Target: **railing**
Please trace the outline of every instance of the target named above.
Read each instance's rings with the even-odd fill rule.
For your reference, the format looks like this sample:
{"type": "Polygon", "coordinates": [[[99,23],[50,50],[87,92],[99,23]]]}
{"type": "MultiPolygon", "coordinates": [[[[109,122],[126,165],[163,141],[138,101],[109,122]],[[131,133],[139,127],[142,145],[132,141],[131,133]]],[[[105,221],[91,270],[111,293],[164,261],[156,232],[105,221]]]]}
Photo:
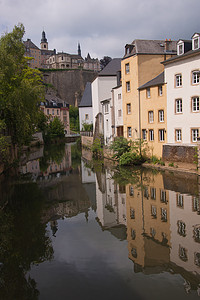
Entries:
{"type": "Polygon", "coordinates": [[[93,132],[91,131],[82,131],[81,130],[80,135],[83,136],[93,137],[93,132]]]}

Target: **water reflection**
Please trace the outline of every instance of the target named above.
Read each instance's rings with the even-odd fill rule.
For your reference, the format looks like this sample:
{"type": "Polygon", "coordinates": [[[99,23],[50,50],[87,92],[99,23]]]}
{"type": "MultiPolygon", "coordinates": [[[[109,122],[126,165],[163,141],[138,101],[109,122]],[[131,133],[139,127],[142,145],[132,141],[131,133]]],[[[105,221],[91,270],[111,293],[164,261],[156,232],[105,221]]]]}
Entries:
{"type": "MultiPolygon", "coordinates": [[[[96,275],[102,272],[100,265],[109,268],[108,256],[104,261],[105,250],[113,252],[119,251],[118,258],[115,262],[116,268],[120,268],[124,278],[122,283],[122,274],[116,278],[117,282],[127,289],[127,300],[138,291],[142,300],[147,298],[148,289],[143,290],[144,281],[147,286],[153,284],[151,288],[152,298],[160,299],[163,291],[162,277],[167,284],[171,282],[168,276],[176,278],[176,284],[170,288],[179,297],[189,294],[195,297],[200,296],[200,215],[199,180],[197,176],[154,171],[140,168],[131,169],[127,168],[104,168],[100,161],[95,165],[90,166],[90,153],[84,151],[82,161],[80,149],[70,143],[58,147],[40,148],[26,156],[22,157],[20,172],[23,176],[21,181],[10,184],[9,192],[4,193],[1,185],[0,236],[1,240],[0,257],[0,288],[4,299],[38,299],[42,289],[39,288],[41,280],[34,274],[34,265],[38,265],[40,272],[45,268],[43,262],[53,260],[56,265],[55,270],[64,268],[59,259],[59,242],[63,246],[62,253],[63,261],[68,262],[68,268],[78,276],[82,263],[84,271],[90,280],[96,275]],[[66,220],[73,220],[74,227],[77,231],[67,229],[64,225],[66,220]],[[77,260],[75,271],[72,270],[69,253],[74,255],[80,253],[72,259],[77,260]],[[84,216],[85,225],[77,226],[80,216],[84,216]],[[158,285],[152,282],[152,276],[157,276],[158,285]],[[125,243],[127,251],[119,247],[125,243]],[[91,256],[92,265],[86,265],[91,256]],[[114,244],[114,239],[122,244],[114,244]],[[130,265],[135,273],[130,273],[130,265]],[[125,258],[129,258],[129,266],[125,258]],[[182,280],[177,280],[178,275],[182,280]],[[104,234],[110,234],[112,238],[104,234]]],[[[116,276],[118,271],[113,272],[113,262],[110,254],[112,275],[116,276]]],[[[108,283],[114,288],[115,284],[110,278],[108,283]]],[[[118,296],[115,290],[111,299],[118,296]]],[[[51,275],[53,281],[54,268],[51,275]]],[[[66,286],[62,286],[63,294],[66,286]]],[[[166,289],[166,295],[171,293],[166,289]]],[[[106,284],[102,276],[102,282],[106,284]]],[[[103,288],[98,286],[99,290],[103,288]]]]}

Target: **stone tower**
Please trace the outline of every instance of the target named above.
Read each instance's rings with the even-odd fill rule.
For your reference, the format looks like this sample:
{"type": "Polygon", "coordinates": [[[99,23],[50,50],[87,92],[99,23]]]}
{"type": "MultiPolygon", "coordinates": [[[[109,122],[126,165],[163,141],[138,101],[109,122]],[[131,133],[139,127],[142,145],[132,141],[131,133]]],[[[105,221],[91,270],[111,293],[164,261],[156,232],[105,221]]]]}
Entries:
{"type": "Polygon", "coordinates": [[[40,45],[42,50],[48,50],[48,43],[46,37],[45,31],[43,29],[42,36],[42,37],[40,45]]]}
{"type": "Polygon", "coordinates": [[[78,43],[78,55],[81,56],[81,50],[80,43],[78,43]]]}

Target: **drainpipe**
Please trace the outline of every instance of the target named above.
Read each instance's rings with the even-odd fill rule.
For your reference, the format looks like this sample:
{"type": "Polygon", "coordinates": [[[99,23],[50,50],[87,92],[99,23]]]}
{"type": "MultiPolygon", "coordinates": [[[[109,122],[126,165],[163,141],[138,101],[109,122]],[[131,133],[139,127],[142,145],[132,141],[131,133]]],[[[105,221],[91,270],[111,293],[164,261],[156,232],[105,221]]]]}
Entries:
{"type": "MultiPolygon", "coordinates": [[[[139,138],[141,142],[141,109],[140,96],[140,91],[138,88],[138,92],[139,104],[139,138]]],[[[141,143],[140,144],[140,156],[141,154],[141,143]]]]}

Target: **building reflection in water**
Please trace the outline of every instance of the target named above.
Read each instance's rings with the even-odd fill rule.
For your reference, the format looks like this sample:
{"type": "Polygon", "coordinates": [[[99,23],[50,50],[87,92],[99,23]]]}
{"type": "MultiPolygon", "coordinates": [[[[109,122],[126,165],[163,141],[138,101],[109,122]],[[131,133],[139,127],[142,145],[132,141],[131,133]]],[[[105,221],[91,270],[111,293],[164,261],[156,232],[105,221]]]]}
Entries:
{"type": "MultiPolygon", "coordinates": [[[[173,174],[147,171],[141,171],[140,180],[137,184],[128,184],[121,188],[113,179],[113,171],[106,170],[102,173],[96,173],[96,190],[97,212],[97,219],[101,227],[112,232],[114,228],[120,225],[126,226],[129,258],[134,262],[134,271],[146,274],[156,274],[165,271],[175,274],[180,274],[184,280],[184,288],[187,293],[195,289],[200,296],[200,204],[197,178],[175,178],[173,174]]],[[[115,236],[120,238],[120,231],[115,231],[115,236]]]]}

